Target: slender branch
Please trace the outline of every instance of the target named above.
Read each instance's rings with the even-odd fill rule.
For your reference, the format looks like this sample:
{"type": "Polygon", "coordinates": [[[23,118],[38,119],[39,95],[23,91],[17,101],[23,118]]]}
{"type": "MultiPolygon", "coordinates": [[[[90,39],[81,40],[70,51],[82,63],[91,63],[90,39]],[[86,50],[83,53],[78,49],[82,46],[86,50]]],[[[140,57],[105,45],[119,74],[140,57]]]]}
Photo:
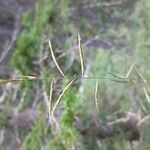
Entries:
{"type": "MultiPolygon", "coordinates": [[[[82,9],[87,9],[99,7],[107,7],[118,6],[122,4],[124,2],[122,1],[118,1],[116,2],[100,2],[95,4],[87,5],[83,6],[82,9]]],[[[74,7],[69,10],[74,11],[77,9],[74,7]]]]}
{"type": "Polygon", "coordinates": [[[8,54],[13,47],[18,37],[18,35],[20,31],[21,27],[20,29],[20,14],[22,10],[21,7],[18,12],[17,11],[15,26],[14,32],[12,36],[11,40],[4,48],[3,52],[0,57],[0,63],[2,63],[2,62],[8,54]]]}
{"type": "MultiPolygon", "coordinates": [[[[115,82],[128,83],[132,83],[130,82],[135,80],[138,81],[143,81],[143,78],[148,81],[150,80],[150,75],[148,75],[146,76],[144,78],[144,75],[141,79],[141,77],[132,77],[124,78],[120,77],[114,78],[106,76],[99,76],[95,77],[97,76],[80,77],[80,79],[87,80],[87,79],[90,80],[88,79],[93,80],[100,79],[109,80],[115,82]]],[[[6,84],[11,82],[16,83],[23,81],[30,81],[35,80],[39,81],[43,80],[47,80],[49,78],[43,78],[45,77],[41,78],[37,77],[29,78],[27,78],[31,76],[24,76],[24,78],[15,78],[11,79],[13,78],[7,79],[0,79],[0,84],[6,84]]],[[[72,78],[72,77],[70,78],[68,77],[64,79],[71,80],[72,78]]],[[[79,76],[75,76],[74,78],[79,78],[79,76]]],[[[59,79],[63,79],[65,78],[57,78],[59,81],[59,79]]]]}

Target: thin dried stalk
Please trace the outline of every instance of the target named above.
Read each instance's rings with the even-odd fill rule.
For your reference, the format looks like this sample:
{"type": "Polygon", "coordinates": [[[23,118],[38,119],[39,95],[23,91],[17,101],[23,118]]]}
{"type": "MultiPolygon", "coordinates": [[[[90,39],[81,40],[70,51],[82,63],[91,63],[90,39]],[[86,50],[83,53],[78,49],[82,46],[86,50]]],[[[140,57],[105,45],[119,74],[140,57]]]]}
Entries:
{"type": "Polygon", "coordinates": [[[131,72],[133,69],[135,64],[133,63],[128,71],[126,75],[126,78],[128,78],[131,73],[131,72]]]}
{"type": "Polygon", "coordinates": [[[20,78],[26,80],[26,79],[29,80],[36,80],[40,79],[34,76],[17,76],[20,78]]]}
{"type": "Polygon", "coordinates": [[[110,80],[116,82],[128,83],[133,82],[130,78],[127,78],[123,76],[116,74],[110,72],[109,74],[115,78],[111,78],[110,80]]]}
{"type": "Polygon", "coordinates": [[[82,77],[84,76],[84,60],[83,53],[81,45],[81,39],[79,31],[78,32],[78,43],[79,55],[81,67],[82,77]]]}
{"type": "Polygon", "coordinates": [[[19,81],[23,81],[23,79],[0,79],[0,84],[6,84],[11,82],[12,83],[18,83],[19,81]]]}
{"type": "Polygon", "coordinates": [[[63,72],[57,62],[56,58],[54,54],[54,50],[53,52],[51,41],[49,39],[49,45],[52,58],[57,68],[62,76],[66,78],[65,74],[63,72]]]}
{"type": "MultiPolygon", "coordinates": [[[[149,103],[150,103],[150,98],[148,94],[147,90],[145,86],[143,86],[143,90],[146,98],[149,103]]],[[[141,72],[134,66],[134,67],[136,71],[143,80],[146,85],[147,83],[147,82],[141,72]]]]}
{"type": "Polygon", "coordinates": [[[143,87],[143,90],[146,98],[149,103],[150,103],[150,98],[147,91],[145,87],[143,87]]]}
{"type": "Polygon", "coordinates": [[[147,83],[147,82],[142,74],[135,65],[134,67],[136,71],[143,80],[146,85],[147,83]]]}
{"type": "Polygon", "coordinates": [[[75,80],[77,78],[75,78],[71,80],[68,84],[60,95],[53,107],[51,111],[52,116],[54,116],[54,112],[56,108],[60,102],[60,101],[64,95],[65,93],[69,88],[75,80]]]}
{"type": "Polygon", "coordinates": [[[50,114],[51,111],[52,103],[52,95],[54,82],[54,77],[51,81],[50,88],[49,101],[49,116],[51,116],[51,112],[50,114]]]}
{"type": "Polygon", "coordinates": [[[127,78],[121,75],[112,73],[113,72],[108,73],[115,78],[118,79],[127,79],[127,78]]]}
{"type": "Polygon", "coordinates": [[[17,76],[16,79],[0,79],[0,84],[4,84],[11,83],[9,82],[15,83],[26,80],[39,80],[39,78],[32,76],[17,76]]]}
{"type": "Polygon", "coordinates": [[[98,90],[99,80],[98,78],[96,82],[95,93],[95,102],[98,113],[99,112],[98,99],[98,90]]]}
{"type": "Polygon", "coordinates": [[[141,100],[139,101],[142,109],[144,113],[148,113],[148,111],[144,105],[143,104],[141,100]]]}

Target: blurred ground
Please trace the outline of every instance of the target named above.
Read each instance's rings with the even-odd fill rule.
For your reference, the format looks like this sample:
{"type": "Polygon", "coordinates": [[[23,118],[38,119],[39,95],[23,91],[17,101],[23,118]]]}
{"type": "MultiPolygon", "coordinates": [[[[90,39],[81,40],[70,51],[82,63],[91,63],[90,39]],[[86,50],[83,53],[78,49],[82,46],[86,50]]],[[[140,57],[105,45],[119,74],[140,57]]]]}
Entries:
{"type": "Polygon", "coordinates": [[[30,11],[33,10],[34,6],[34,0],[27,1],[25,0],[0,0],[0,77],[5,77],[10,75],[11,73],[11,71],[9,67],[9,63],[10,57],[12,53],[15,42],[19,33],[21,29],[21,25],[20,21],[22,12],[26,11],[30,11]]]}

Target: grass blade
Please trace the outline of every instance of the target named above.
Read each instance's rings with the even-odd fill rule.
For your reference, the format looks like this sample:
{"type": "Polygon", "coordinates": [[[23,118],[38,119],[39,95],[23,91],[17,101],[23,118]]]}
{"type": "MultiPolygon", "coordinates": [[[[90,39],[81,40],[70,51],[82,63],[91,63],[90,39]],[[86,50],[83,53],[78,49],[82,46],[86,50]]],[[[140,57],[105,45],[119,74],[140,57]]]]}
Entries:
{"type": "Polygon", "coordinates": [[[52,109],[51,114],[54,115],[54,112],[56,108],[60,102],[60,101],[64,95],[65,93],[69,88],[75,80],[77,78],[75,78],[71,80],[62,92],[58,98],[52,109]]]}
{"type": "Polygon", "coordinates": [[[84,75],[84,60],[83,53],[81,45],[81,39],[79,31],[78,32],[78,43],[79,55],[81,67],[82,78],[84,75]]]}
{"type": "Polygon", "coordinates": [[[144,105],[143,104],[142,100],[138,101],[140,102],[141,110],[142,108],[143,112],[147,114],[148,112],[148,111],[144,105]]]}
{"type": "Polygon", "coordinates": [[[143,79],[144,83],[147,84],[147,82],[142,74],[134,64],[134,67],[139,76],[143,79]]]}
{"type": "Polygon", "coordinates": [[[126,75],[126,78],[128,78],[131,73],[131,72],[133,69],[135,64],[133,63],[128,71],[126,75]]]}
{"type": "MultiPolygon", "coordinates": [[[[143,75],[142,74],[138,69],[138,68],[134,66],[134,67],[136,71],[143,80],[144,83],[147,84],[147,82],[143,75]]],[[[148,102],[150,103],[150,98],[146,89],[144,85],[143,89],[145,96],[148,102]]]]}
{"type": "Polygon", "coordinates": [[[17,77],[25,80],[27,79],[28,80],[38,80],[40,79],[34,76],[19,76],[17,77]]]}
{"type": "Polygon", "coordinates": [[[62,76],[66,78],[66,77],[61,69],[58,64],[55,57],[52,47],[51,41],[49,39],[49,45],[52,58],[57,68],[61,74],[62,76]]]}
{"type": "Polygon", "coordinates": [[[146,98],[149,103],[150,103],[150,98],[147,91],[145,87],[143,87],[143,90],[146,98]]]}
{"type": "Polygon", "coordinates": [[[0,79],[0,84],[6,84],[11,82],[12,83],[16,83],[20,81],[23,81],[23,79],[0,79]]]}

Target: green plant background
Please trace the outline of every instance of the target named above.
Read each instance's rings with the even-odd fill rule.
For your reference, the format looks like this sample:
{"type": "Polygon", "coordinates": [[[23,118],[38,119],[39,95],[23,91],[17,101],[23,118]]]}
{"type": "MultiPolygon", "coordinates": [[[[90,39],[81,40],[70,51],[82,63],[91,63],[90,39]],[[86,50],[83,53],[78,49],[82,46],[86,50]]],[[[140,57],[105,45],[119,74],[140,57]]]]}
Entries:
{"type": "MultiPolygon", "coordinates": [[[[52,149],[56,150],[97,149],[110,150],[130,149],[130,142],[125,140],[124,135],[115,136],[114,138],[99,139],[91,134],[83,136],[74,126],[74,117],[79,116],[83,119],[85,128],[91,125],[92,118],[97,117],[98,121],[106,124],[113,119],[110,115],[120,110],[120,117],[125,112],[129,112],[132,108],[131,99],[129,96],[129,91],[134,84],[131,83],[114,82],[105,78],[112,77],[110,73],[114,73],[120,75],[125,76],[133,62],[137,65],[139,69],[144,76],[149,75],[150,71],[150,49],[150,10],[150,4],[145,0],[133,1],[131,6],[126,2],[118,7],[99,7],[89,10],[91,14],[95,17],[94,22],[90,17],[86,17],[86,12],[79,7],[90,4],[96,5],[99,1],[98,0],[92,1],[85,0],[81,1],[57,0],[38,0],[34,14],[25,12],[22,17],[23,30],[20,35],[17,41],[15,51],[11,59],[11,64],[13,69],[17,70],[20,75],[26,75],[39,76],[41,71],[44,75],[47,94],[50,89],[50,84],[52,77],[56,78],[62,91],[65,87],[68,80],[63,78],[56,68],[50,55],[48,44],[48,40],[51,39],[52,45],[57,59],[63,54],[66,54],[57,61],[66,74],[70,79],[78,75],[77,83],[68,89],[56,110],[61,113],[59,120],[59,131],[53,135],[53,128],[47,122],[45,115],[45,105],[43,100],[39,101],[36,106],[40,113],[33,128],[30,132],[19,132],[24,150],[52,149]],[[83,50],[85,62],[85,70],[89,67],[88,72],[88,77],[95,77],[92,79],[82,79],[80,65],[80,60],[78,56],[78,48],[68,53],[68,49],[77,44],[77,31],[80,31],[82,43],[97,34],[104,42],[103,46],[83,46],[83,50]],[[39,65],[35,63],[38,59],[41,50],[48,53],[49,57],[44,62],[44,67],[40,71],[39,65]],[[96,80],[97,77],[103,79],[99,79],[98,104],[99,108],[99,112],[97,111],[94,96],[96,80]],[[74,61],[71,63],[71,57],[74,61]],[[71,56],[73,52],[74,57],[71,56]],[[45,40],[43,44],[43,39],[45,40]]],[[[25,90],[27,94],[24,99],[22,106],[19,111],[21,112],[34,104],[34,100],[41,86],[40,81],[23,81],[19,90],[21,96],[25,90]]],[[[149,114],[150,105],[142,91],[138,90],[138,93],[136,97],[138,110],[142,117],[149,114]],[[141,104],[147,111],[143,111],[141,104]]],[[[0,115],[0,128],[5,128],[8,122],[7,109],[0,115]]],[[[150,146],[148,139],[143,142],[140,150],[149,150],[150,146]]],[[[11,95],[8,95],[5,103],[5,107],[11,107],[11,95]]],[[[138,77],[137,71],[132,71],[129,77],[138,77]]],[[[57,99],[58,93],[54,91],[53,99],[57,99]]],[[[150,89],[147,87],[148,95],[150,89]]],[[[52,100],[53,105],[56,100],[52,100]]],[[[102,0],[100,3],[106,2],[102,0]]]]}

